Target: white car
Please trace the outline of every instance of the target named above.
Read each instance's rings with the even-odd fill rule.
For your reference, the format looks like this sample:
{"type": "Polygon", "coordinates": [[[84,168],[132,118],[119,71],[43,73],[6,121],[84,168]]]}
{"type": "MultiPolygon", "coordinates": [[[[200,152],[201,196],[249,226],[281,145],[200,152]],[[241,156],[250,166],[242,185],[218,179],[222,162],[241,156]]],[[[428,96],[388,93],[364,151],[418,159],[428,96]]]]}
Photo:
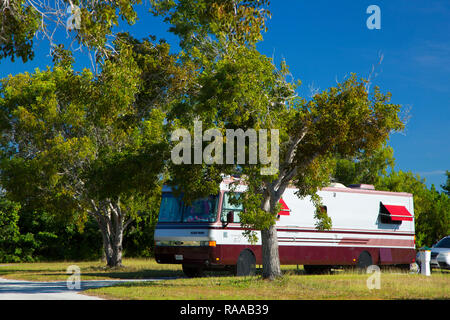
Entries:
{"type": "MultiPolygon", "coordinates": [[[[430,264],[431,268],[435,268],[450,269],[450,236],[446,236],[434,245],[431,249],[431,259],[430,264]]],[[[421,264],[420,257],[420,253],[419,252],[416,257],[416,261],[420,268],[421,264]]]]}
{"type": "Polygon", "coordinates": [[[440,268],[443,269],[450,269],[450,251],[446,251],[448,252],[443,252],[439,253],[436,259],[440,268]]]}

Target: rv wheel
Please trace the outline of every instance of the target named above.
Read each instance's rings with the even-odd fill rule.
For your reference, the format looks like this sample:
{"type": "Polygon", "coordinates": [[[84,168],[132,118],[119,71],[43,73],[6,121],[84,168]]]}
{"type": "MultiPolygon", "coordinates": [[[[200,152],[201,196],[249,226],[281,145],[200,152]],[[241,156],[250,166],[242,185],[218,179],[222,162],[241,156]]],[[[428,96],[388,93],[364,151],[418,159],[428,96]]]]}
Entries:
{"type": "Polygon", "coordinates": [[[372,265],[372,258],[369,252],[365,251],[363,251],[359,256],[357,264],[357,268],[361,270],[364,270],[371,265],[372,265]]]}
{"type": "Polygon", "coordinates": [[[256,260],[254,254],[249,250],[243,250],[240,255],[237,262],[236,266],[235,271],[236,276],[251,276],[255,275],[256,271],[256,260]]]}
{"type": "Polygon", "coordinates": [[[199,277],[201,277],[203,274],[203,268],[200,266],[191,266],[183,264],[182,267],[182,269],[185,275],[190,278],[199,277]]]}

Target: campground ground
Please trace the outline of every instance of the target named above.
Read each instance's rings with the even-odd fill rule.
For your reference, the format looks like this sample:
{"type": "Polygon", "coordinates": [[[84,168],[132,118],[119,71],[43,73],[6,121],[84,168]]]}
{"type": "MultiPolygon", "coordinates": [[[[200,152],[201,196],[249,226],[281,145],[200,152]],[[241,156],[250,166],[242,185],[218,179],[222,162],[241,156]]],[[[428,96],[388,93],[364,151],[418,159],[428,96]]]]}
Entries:
{"type": "MultiPolygon", "coordinates": [[[[104,267],[104,263],[100,261],[76,262],[72,261],[7,264],[0,265],[0,278],[26,281],[30,283],[52,282],[62,288],[69,278],[74,276],[73,271],[67,272],[69,266],[76,266],[80,269],[79,279],[84,283],[99,284],[83,287],[76,293],[105,299],[144,300],[150,299],[203,300],[218,300],[222,299],[239,300],[287,300],[308,299],[371,300],[386,299],[390,300],[405,299],[450,299],[450,272],[434,271],[430,277],[393,270],[383,270],[379,275],[338,270],[326,275],[306,275],[301,267],[293,266],[283,266],[284,275],[281,279],[273,281],[263,280],[259,274],[253,277],[235,277],[226,272],[218,273],[207,273],[204,278],[185,278],[179,265],[159,265],[152,259],[124,259],[124,267],[110,270],[104,267]],[[371,288],[368,282],[379,281],[379,289],[371,288]],[[104,280],[121,280],[113,283],[104,280]],[[143,279],[159,281],[139,281],[143,279]],[[373,276],[379,276],[376,280],[373,276]]],[[[1,287],[0,299],[9,289],[1,287]]]]}

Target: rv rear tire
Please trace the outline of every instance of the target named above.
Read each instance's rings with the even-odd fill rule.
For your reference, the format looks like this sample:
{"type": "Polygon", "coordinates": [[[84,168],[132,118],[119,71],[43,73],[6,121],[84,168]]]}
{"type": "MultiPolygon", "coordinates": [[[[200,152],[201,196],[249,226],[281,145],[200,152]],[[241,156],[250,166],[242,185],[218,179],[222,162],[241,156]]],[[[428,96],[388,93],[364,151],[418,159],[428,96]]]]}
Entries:
{"type": "Polygon", "coordinates": [[[366,269],[371,265],[373,264],[371,255],[370,254],[368,251],[362,251],[358,258],[357,264],[357,268],[362,271],[366,269]]]}

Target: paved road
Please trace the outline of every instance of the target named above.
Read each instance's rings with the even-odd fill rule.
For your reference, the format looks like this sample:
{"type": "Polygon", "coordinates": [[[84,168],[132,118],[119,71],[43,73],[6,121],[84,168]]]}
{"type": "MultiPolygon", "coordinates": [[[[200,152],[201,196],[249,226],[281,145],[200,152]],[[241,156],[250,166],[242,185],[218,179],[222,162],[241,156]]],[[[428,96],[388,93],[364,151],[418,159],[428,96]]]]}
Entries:
{"type": "Polygon", "coordinates": [[[88,289],[114,285],[119,283],[130,282],[155,281],[164,279],[142,279],[136,280],[132,279],[128,280],[80,280],[80,289],[69,289],[67,285],[66,281],[62,281],[42,282],[32,281],[12,280],[0,278],[0,300],[103,300],[100,298],[81,294],[80,292],[88,289]]]}

